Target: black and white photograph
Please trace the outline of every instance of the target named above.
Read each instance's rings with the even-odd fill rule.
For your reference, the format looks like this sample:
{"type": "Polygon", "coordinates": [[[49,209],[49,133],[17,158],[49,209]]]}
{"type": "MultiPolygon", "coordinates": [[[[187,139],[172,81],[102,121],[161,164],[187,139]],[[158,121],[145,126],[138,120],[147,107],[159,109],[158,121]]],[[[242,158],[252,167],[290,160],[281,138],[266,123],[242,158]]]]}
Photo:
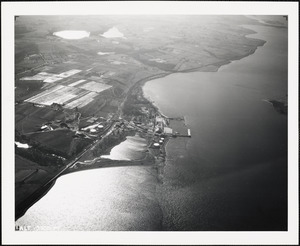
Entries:
{"type": "Polygon", "coordinates": [[[2,151],[2,179],[3,199],[11,203],[1,208],[5,217],[7,237],[17,243],[39,243],[160,244],[168,243],[177,244],[263,244],[270,243],[297,244],[298,238],[298,76],[298,3],[270,2],[261,5],[257,2],[186,2],[182,1],[150,2],[76,2],[27,2],[7,3],[2,11],[2,65],[2,71],[6,73],[2,79],[2,141],[6,147],[2,151]],[[123,239],[115,233],[126,233],[123,239]],[[139,231],[143,236],[135,236],[139,231]],[[223,240],[218,235],[225,236],[223,240]]]}

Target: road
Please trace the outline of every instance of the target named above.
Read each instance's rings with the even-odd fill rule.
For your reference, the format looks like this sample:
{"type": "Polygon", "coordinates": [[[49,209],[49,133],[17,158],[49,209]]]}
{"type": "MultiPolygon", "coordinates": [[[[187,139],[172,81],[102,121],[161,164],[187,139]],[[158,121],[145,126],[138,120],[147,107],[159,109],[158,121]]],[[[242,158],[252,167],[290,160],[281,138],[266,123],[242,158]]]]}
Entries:
{"type": "MultiPolygon", "coordinates": [[[[111,134],[111,133],[114,129],[117,123],[118,122],[114,122],[107,130],[107,132],[103,135],[101,139],[100,139],[90,146],[77,156],[76,156],[75,160],[72,161],[68,164],[53,177],[46,183],[41,187],[44,187],[48,185],[55,180],[60,176],[68,169],[72,167],[85,153],[92,149],[100,142],[109,135],[111,134]]],[[[131,93],[135,87],[139,85],[139,84],[152,78],[160,77],[161,75],[160,73],[159,75],[149,76],[145,78],[142,79],[133,85],[128,91],[123,101],[119,106],[117,111],[113,117],[112,116],[112,120],[118,120],[120,115],[122,115],[122,111],[124,103],[131,94],[131,93]]]]}
{"type": "Polygon", "coordinates": [[[116,126],[118,122],[120,115],[122,115],[122,111],[124,103],[131,94],[131,93],[135,87],[135,86],[148,80],[151,78],[157,77],[157,74],[156,76],[150,76],[146,78],[142,79],[134,84],[128,91],[122,102],[120,104],[117,111],[114,115],[110,121],[111,126],[107,128],[106,132],[104,134],[101,139],[97,140],[81,153],[75,157],[75,159],[71,161],[49,180],[34,192],[31,194],[20,203],[16,209],[15,216],[15,220],[16,220],[22,216],[30,206],[43,196],[51,187],[52,183],[67,170],[71,168],[76,162],[78,162],[81,157],[96,146],[108,136],[112,133],[116,126]]]}
{"type": "Polygon", "coordinates": [[[55,180],[60,176],[68,169],[72,167],[85,153],[92,149],[105,138],[109,135],[110,135],[112,131],[113,131],[115,126],[117,122],[114,122],[107,130],[107,132],[103,135],[101,139],[100,139],[95,142],[81,153],[80,154],[76,156],[75,160],[72,161],[68,164],[53,177],[46,183],[41,187],[44,187],[48,185],[55,180]]]}

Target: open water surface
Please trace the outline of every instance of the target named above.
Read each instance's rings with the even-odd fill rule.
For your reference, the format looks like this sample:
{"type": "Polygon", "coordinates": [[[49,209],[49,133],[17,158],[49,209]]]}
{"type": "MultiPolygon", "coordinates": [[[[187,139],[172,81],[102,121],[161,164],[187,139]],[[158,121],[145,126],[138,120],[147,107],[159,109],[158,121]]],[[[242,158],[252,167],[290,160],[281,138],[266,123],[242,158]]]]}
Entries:
{"type": "Polygon", "coordinates": [[[127,136],[125,141],[122,142],[118,145],[113,148],[112,149],[109,155],[103,155],[100,157],[105,158],[106,158],[114,160],[129,160],[127,161],[134,160],[140,160],[145,158],[145,156],[147,148],[147,143],[145,139],[140,137],[141,136],[135,135],[137,136],[127,136]]]}
{"type": "Polygon", "coordinates": [[[174,74],[164,78],[148,82],[143,90],[167,116],[185,116],[187,125],[191,129],[192,139],[172,139],[167,147],[168,160],[164,170],[163,183],[160,187],[161,201],[164,217],[163,229],[169,230],[286,230],[287,226],[287,117],[276,112],[270,104],[266,103],[263,99],[285,99],[287,92],[287,29],[261,26],[248,27],[258,32],[250,37],[262,39],[267,41],[263,47],[259,47],[254,54],[232,63],[223,67],[217,72],[199,72],[184,74],[174,74]]]}
{"type": "Polygon", "coordinates": [[[66,39],[74,40],[81,39],[87,37],[89,37],[90,33],[86,31],[74,30],[63,30],[65,31],[54,32],[53,35],[54,35],[61,38],[66,39]]]}

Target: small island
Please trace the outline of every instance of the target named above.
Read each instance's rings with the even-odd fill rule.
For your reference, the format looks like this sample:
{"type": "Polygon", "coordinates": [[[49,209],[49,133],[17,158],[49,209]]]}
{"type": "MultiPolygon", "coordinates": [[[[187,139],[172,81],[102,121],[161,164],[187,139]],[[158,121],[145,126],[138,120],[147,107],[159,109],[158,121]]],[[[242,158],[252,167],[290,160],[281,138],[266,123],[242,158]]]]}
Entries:
{"type": "Polygon", "coordinates": [[[287,115],[288,111],[288,106],[286,102],[274,100],[268,100],[273,106],[276,111],[281,114],[286,115],[287,115]]]}

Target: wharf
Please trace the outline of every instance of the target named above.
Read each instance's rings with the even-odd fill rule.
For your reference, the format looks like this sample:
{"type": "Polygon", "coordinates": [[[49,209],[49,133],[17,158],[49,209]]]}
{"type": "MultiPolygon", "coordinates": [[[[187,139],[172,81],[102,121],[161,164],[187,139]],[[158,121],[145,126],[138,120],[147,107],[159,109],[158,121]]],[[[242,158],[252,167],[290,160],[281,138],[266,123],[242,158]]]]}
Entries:
{"type": "Polygon", "coordinates": [[[184,117],[165,117],[166,119],[171,120],[179,120],[180,121],[185,120],[184,117]]]}
{"type": "Polygon", "coordinates": [[[191,135],[175,134],[177,135],[174,136],[173,134],[173,137],[191,137],[191,135]]]}
{"type": "Polygon", "coordinates": [[[181,133],[176,134],[172,134],[172,137],[191,137],[191,132],[189,128],[188,130],[188,134],[179,134],[181,133]]]}

